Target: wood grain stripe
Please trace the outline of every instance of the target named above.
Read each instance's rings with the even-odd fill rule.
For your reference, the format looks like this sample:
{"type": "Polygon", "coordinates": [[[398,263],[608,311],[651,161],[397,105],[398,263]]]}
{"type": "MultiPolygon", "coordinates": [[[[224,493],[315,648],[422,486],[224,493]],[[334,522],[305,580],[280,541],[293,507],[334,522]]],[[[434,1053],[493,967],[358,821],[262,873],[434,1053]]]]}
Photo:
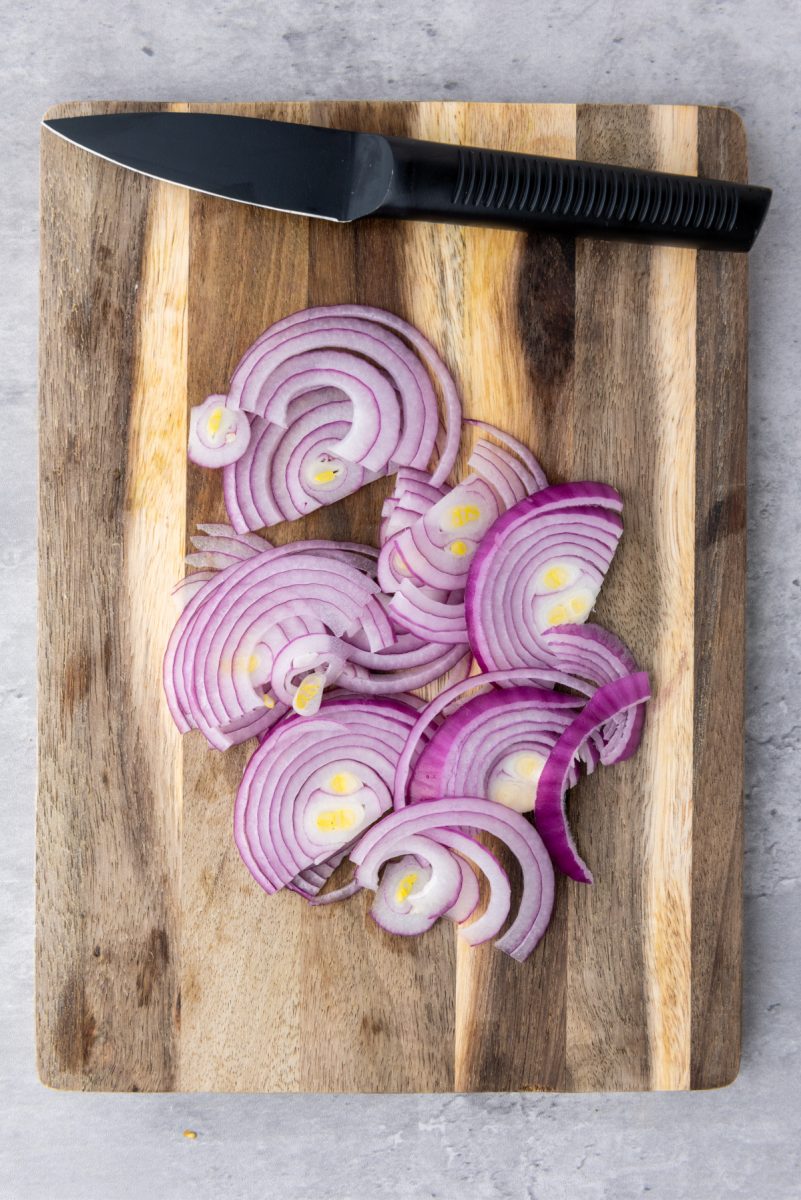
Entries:
{"type": "MultiPolygon", "coordinates": [[[[735,1079],[739,1065],[741,1017],[743,798],[744,648],[746,536],[747,262],[745,255],[698,254],[697,333],[697,467],[696,476],[695,723],[693,812],[692,1036],[691,1086],[696,1089],[723,1086],[735,1079]]],[[[702,175],[747,181],[746,136],[740,117],[729,109],[706,108],[698,113],[698,168],[702,175]]]]}
{"type": "MultiPolygon", "coordinates": [[[[576,372],[573,444],[567,468],[571,477],[600,476],[620,488],[626,505],[624,540],[600,599],[597,618],[618,632],[653,676],[655,690],[642,749],[635,760],[585,781],[571,809],[579,845],[597,870],[593,888],[572,888],[569,900],[567,1053],[569,1086],[579,1090],[686,1086],[686,1046],[678,1051],[676,1037],[688,1036],[689,979],[681,940],[689,929],[688,785],[692,731],[691,607],[693,570],[693,411],[694,257],[691,252],[584,242],[577,246],[576,372]]],[[[695,167],[693,132],[683,109],[579,108],[577,156],[646,167],[695,167]]]]}
{"type": "Polygon", "coordinates": [[[168,620],[165,595],[181,559],[182,531],[170,517],[169,490],[183,475],[185,377],[182,370],[182,268],[186,262],[181,223],[159,187],[88,156],[45,133],[44,150],[52,165],[44,177],[42,386],[41,390],[40,587],[44,613],[39,648],[41,718],[38,829],[39,844],[37,961],[39,1071],[52,1087],[162,1091],[175,1086],[178,931],[176,811],[172,786],[180,759],[178,741],[166,727],[158,691],[148,676],[158,663],[168,620]],[[159,326],[177,356],[153,371],[154,332],[159,326]],[[152,538],[153,559],[146,561],[146,538],[152,538]]]}
{"type": "MultiPolygon", "coordinates": [[[[642,766],[651,782],[643,798],[645,813],[644,955],[651,1089],[686,1089],[689,1085],[690,1051],[691,803],[692,799],[693,649],[695,479],[695,372],[696,254],[691,251],[662,247],[651,251],[650,350],[653,384],[659,397],[658,424],[651,432],[655,440],[653,531],[655,561],[659,563],[661,614],[649,666],[656,684],[642,766]]],[[[653,108],[651,117],[657,169],[685,174],[697,174],[697,124],[695,108],[653,108]]]]}
{"type": "MultiPolygon", "coordinates": [[[[534,448],[548,473],[552,443],[543,436],[541,412],[572,402],[572,383],[574,278],[572,260],[553,239],[529,239],[499,231],[467,230],[465,234],[465,341],[464,398],[466,413],[494,422],[534,448]]],[[[553,922],[537,954],[521,965],[498,954],[490,944],[476,948],[457,942],[456,1089],[462,1090],[562,1089],[565,1081],[566,908],[563,883],[559,883],[553,922]]],[[[496,145],[500,149],[575,157],[575,106],[468,105],[464,134],[467,144],[496,145]]],[[[513,879],[516,866],[503,846],[492,847],[513,879]]]]}

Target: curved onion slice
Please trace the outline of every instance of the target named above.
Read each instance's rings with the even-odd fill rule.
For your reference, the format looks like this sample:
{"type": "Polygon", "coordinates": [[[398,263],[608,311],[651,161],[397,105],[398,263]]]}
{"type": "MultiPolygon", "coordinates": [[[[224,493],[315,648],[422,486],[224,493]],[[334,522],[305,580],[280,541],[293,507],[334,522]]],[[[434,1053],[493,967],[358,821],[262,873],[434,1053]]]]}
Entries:
{"type": "Polygon", "coordinates": [[[247,448],[250,438],[250,421],[246,413],[227,407],[227,396],[213,395],[191,410],[188,447],[188,457],[199,466],[216,468],[226,466],[242,456],[247,448]]]}
{"type": "MultiPolygon", "coordinates": [[[[429,504],[415,521],[399,516],[398,509],[392,509],[385,528],[386,535],[379,560],[379,581],[385,591],[396,592],[390,610],[394,620],[403,628],[434,641],[466,642],[467,634],[463,596],[470,564],[484,534],[500,515],[531,492],[536,492],[545,478],[538,466],[536,474],[522,461],[506,449],[482,440],[477,443],[468,462],[473,474],[433,504],[429,504]],[[452,593],[446,603],[432,596],[431,588],[446,589],[452,593]]],[[[492,426],[486,426],[487,431],[503,438],[492,426]]]]}
{"type": "Polygon", "coordinates": [[[409,785],[410,802],[439,797],[466,795],[482,796],[522,812],[533,811],[539,778],[548,756],[559,737],[570,724],[576,708],[584,705],[584,698],[534,687],[515,686],[483,693],[468,700],[435,731],[419,758],[409,785]]]}
{"type": "Polygon", "coordinates": [[[301,873],[336,856],[391,805],[391,783],[397,760],[417,712],[398,699],[364,700],[352,696],[326,701],[317,715],[309,718],[289,717],[267,735],[251,757],[238,790],[234,813],[234,837],[241,856],[256,880],[268,893],[290,884],[301,873]]]}
{"type": "MultiPolygon", "coordinates": [[[[549,630],[543,635],[543,642],[562,668],[598,686],[638,671],[638,666],[629,648],[611,632],[597,625],[596,624],[560,626],[549,630]]],[[[612,719],[601,728],[599,739],[599,761],[608,766],[631,757],[639,745],[645,716],[644,705],[631,706],[620,718],[612,719]]]]}
{"type": "Polygon", "coordinates": [[[532,665],[558,665],[543,640],[544,631],[555,626],[582,623],[590,613],[622,533],[621,498],[615,490],[601,483],[582,482],[552,486],[524,499],[497,520],[479,546],[470,567],[465,596],[465,609],[471,647],[482,669],[492,670],[532,665]]]}
{"type": "Polygon", "coordinates": [[[236,530],[256,529],[299,517],[352,493],[377,475],[337,455],[336,446],[350,428],[350,404],[337,389],[322,389],[299,397],[292,404],[292,422],[285,428],[258,417],[253,417],[251,441],[244,455],[226,468],[223,475],[223,492],[229,516],[236,530]]]}
{"type": "Polygon", "coordinates": [[[404,691],[413,691],[430,683],[453,670],[469,670],[471,655],[464,645],[440,645],[442,655],[423,665],[396,671],[371,672],[349,662],[345,664],[339,681],[342,686],[356,693],[375,696],[397,694],[404,691]]]}
{"type": "Polygon", "coordinates": [[[346,856],[348,850],[344,849],[337,852],[324,862],[312,865],[299,872],[287,886],[288,889],[304,897],[311,902],[316,900],[321,890],[325,885],[346,856]]]}
{"type": "MultiPolygon", "coordinates": [[[[458,452],[460,436],[461,406],[452,376],[431,344],[415,327],[389,311],[363,305],[334,305],[307,309],[292,314],[267,329],[246,353],[234,372],[228,398],[232,407],[250,407],[245,392],[253,396],[257,383],[260,391],[263,384],[264,365],[259,374],[253,374],[266,355],[291,341],[298,351],[297,339],[311,335],[317,346],[344,348],[366,361],[379,363],[377,343],[381,344],[382,366],[394,381],[402,402],[409,408],[409,423],[414,431],[408,436],[409,444],[419,442],[418,461],[409,457],[407,465],[425,467],[430,455],[437,428],[436,389],[440,393],[445,423],[445,440],[432,481],[435,485],[442,483],[451,471],[458,452]],[[401,360],[415,378],[416,387],[403,388],[406,377],[399,364],[401,360]],[[348,347],[343,344],[342,335],[350,335],[348,347]],[[396,355],[395,362],[384,353],[388,350],[396,355]],[[431,449],[423,453],[430,440],[431,449]]],[[[302,350],[306,351],[311,343],[304,341],[302,350]]],[[[398,456],[396,465],[405,465],[398,456]]]]}
{"type": "MultiPolygon", "coordinates": [[[[508,916],[511,904],[511,889],[506,872],[492,853],[482,844],[454,829],[441,829],[431,835],[435,840],[457,852],[463,860],[467,859],[484,875],[489,891],[489,903],[480,917],[460,932],[465,942],[474,946],[489,940],[499,933],[508,916]]],[[[473,894],[473,886],[468,880],[457,903],[461,907],[462,903],[469,904],[473,894]]],[[[444,915],[460,921],[468,918],[454,917],[453,910],[444,915]]],[[[470,916],[477,905],[477,899],[470,911],[470,916]]]]}
{"type": "MultiPolygon", "coordinates": [[[[365,834],[349,851],[350,859],[357,864],[356,879],[362,886],[378,889],[380,868],[390,860],[406,853],[410,837],[421,835],[434,841],[442,830],[480,829],[502,840],[517,859],[522,873],[522,896],[514,920],[504,935],[494,944],[520,962],[529,956],[547,928],[553,906],[554,884],[553,870],[545,846],[531,824],[520,814],[493,802],[473,797],[455,797],[426,801],[389,814],[365,834]]],[[[415,857],[426,857],[416,850],[415,857]]]]}
{"type": "Polygon", "coordinates": [[[386,932],[410,936],[425,932],[441,917],[447,914],[459,900],[464,878],[458,860],[436,841],[420,836],[411,836],[399,842],[395,849],[395,854],[402,854],[401,858],[385,867],[369,914],[386,932]]]}
{"type": "Polygon", "coordinates": [[[430,486],[437,488],[451,471],[459,446],[461,407],[454,381],[435,350],[420,332],[394,314],[363,306],[345,305],[304,310],[275,323],[248,349],[235,370],[227,397],[212,397],[192,413],[192,455],[207,466],[226,466],[224,494],[230,518],[236,530],[255,529],[299,516],[354,492],[369,480],[399,467],[424,472],[437,445],[440,401],[444,412],[445,438],[430,486]],[[222,447],[206,445],[202,438],[222,440],[222,447]],[[230,449],[225,440],[236,437],[230,449]]]}
{"type": "MultiPolygon", "coordinates": [[[[182,732],[196,725],[214,746],[231,744],[219,730],[252,718],[276,702],[268,689],[275,657],[291,640],[308,635],[335,636],[361,630],[373,651],[392,644],[394,635],[371,578],[338,555],[321,550],[326,544],[307,543],[279,548],[267,547],[262,553],[228,567],[207,582],[187,604],[174,629],[164,659],[164,685],[170,711],[182,732]]],[[[345,557],[353,548],[345,547],[345,557]]]]}
{"type": "Polygon", "coordinates": [[[530,449],[513,436],[486,422],[472,418],[465,418],[463,423],[478,429],[494,437],[516,456],[528,474],[521,473],[521,478],[526,486],[526,492],[530,493],[548,486],[547,479],[542,468],[530,449]]]}
{"type": "MultiPolygon", "coordinates": [[[[448,919],[458,924],[465,922],[472,916],[479,903],[480,895],[480,887],[478,878],[475,872],[469,865],[464,856],[457,859],[462,878],[458,896],[454,904],[443,915],[448,919]]],[[[440,831],[434,838],[442,844],[457,848],[455,841],[448,842],[448,838],[455,839],[461,839],[464,835],[458,834],[454,831],[440,831]]],[[[472,839],[464,838],[465,843],[470,842],[477,845],[472,839]]]]}
{"type": "Polygon", "coordinates": [[[214,578],[215,570],[206,570],[196,571],[180,580],[171,588],[171,594],[174,598],[180,612],[184,610],[189,601],[197,595],[208,580],[214,578]]]}
{"type": "Polygon", "coordinates": [[[426,735],[429,728],[440,716],[447,707],[455,704],[470,691],[489,685],[508,685],[520,683],[535,685],[559,685],[573,689],[583,695],[589,696],[594,691],[581,680],[551,669],[529,667],[472,675],[460,681],[455,681],[432,700],[419,714],[398,762],[393,787],[393,800],[395,808],[402,808],[406,803],[407,786],[414,757],[419,751],[420,742],[426,735]]]}
{"type": "Polygon", "coordinates": [[[539,779],[534,817],[534,822],[555,864],[566,874],[578,882],[591,883],[593,876],[579,855],[568,825],[565,807],[565,795],[578,753],[593,733],[634,706],[640,706],[651,697],[647,673],[637,672],[604,685],[595,692],[583,710],[565,730],[550,753],[539,779]]]}
{"type": "Polygon", "coordinates": [[[191,536],[191,542],[196,552],[186,556],[185,561],[188,566],[214,570],[219,570],[262,552],[271,545],[263,537],[248,533],[238,533],[231,526],[222,524],[199,524],[198,528],[202,533],[191,536]]]}

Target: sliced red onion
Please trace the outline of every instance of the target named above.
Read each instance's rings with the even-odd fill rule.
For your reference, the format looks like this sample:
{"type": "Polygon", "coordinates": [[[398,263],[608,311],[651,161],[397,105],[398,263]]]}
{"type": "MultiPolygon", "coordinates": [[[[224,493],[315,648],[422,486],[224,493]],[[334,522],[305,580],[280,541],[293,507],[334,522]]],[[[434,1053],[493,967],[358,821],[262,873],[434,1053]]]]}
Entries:
{"type": "MultiPolygon", "coordinates": [[[[598,686],[638,671],[638,666],[629,648],[611,632],[597,625],[589,624],[560,626],[549,630],[543,635],[543,642],[562,668],[598,686]]],[[[645,705],[636,705],[627,709],[620,719],[610,720],[598,734],[598,756],[601,763],[608,766],[631,757],[639,745],[645,716],[645,705]]]]}
{"type": "MultiPolygon", "coordinates": [[[[451,907],[442,915],[457,924],[461,924],[469,919],[473,914],[478,905],[480,898],[480,887],[478,877],[464,857],[458,857],[457,861],[462,877],[458,897],[451,907]]],[[[453,848],[457,848],[455,842],[448,842],[447,838],[459,839],[464,836],[451,831],[441,831],[434,839],[444,845],[449,845],[453,848]]],[[[464,838],[465,842],[473,842],[473,839],[464,838]]],[[[490,889],[493,883],[489,879],[490,889]]]]}
{"type": "Polygon", "coordinates": [[[527,482],[529,478],[533,481],[532,486],[526,486],[527,494],[548,487],[547,479],[538,461],[528,447],[511,435],[486,422],[472,418],[465,418],[463,423],[471,426],[491,435],[507,447],[526,469],[528,475],[521,475],[522,482],[527,482]]]}
{"type": "MultiPolygon", "coordinates": [[[[366,482],[398,467],[423,473],[434,450],[439,422],[437,386],[444,406],[447,432],[439,463],[427,486],[437,489],[450,471],[458,451],[461,408],[453,381],[437,354],[419,332],[392,314],[359,306],[342,306],[299,312],[269,328],[246,353],[235,370],[228,396],[214,409],[213,419],[230,423],[244,411],[250,445],[242,444],[225,459],[224,494],[230,519],[237,530],[256,529],[305,514],[354,492],[366,482]]],[[[224,465],[218,455],[206,465],[224,465]]],[[[423,494],[413,488],[409,498],[423,494]]]]}
{"type": "Polygon", "coordinates": [[[399,700],[385,699],[366,701],[352,696],[326,701],[318,715],[309,717],[290,716],[266,736],[248,763],[235,802],[234,837],[243,860],[262,887],[271,892],[288,885],[308,868],[330,860],[391,806],[391,783],[398,757],[415,718],[415,710],[399,700]]]}
{"type": "Polygon", "coordinates": [[[246,453],[224,471],[223,488],[226,507],[233,524],[237,530],[255,529],[298,518],[354,492],[383,472],[373,472],[338,455],[335,447],[349,432],[351,405],[339,390],[323,388],[297,398],[292,404],[291,423],[285,428],[258,417],[252,418],[252,437],[246,453]]]}
{"type": "Polygon", "coordinates": [[[314,906],[322,906],[340,902],[342,900],[347,899],[361,891],[362,889],[355,879],[352,880],[338,888],[329,892],[317,895],[313,898],[310,898],[310,903],[314,906]]]}
{"type": "Polygon", "coordinates": [[[201,570],[193,573],[180,580],[173,586],[171,593],[180,611],[184,609],[190,600],[197,595],[207,581],[213,578],[215,573],[213,570],[201,570]]]}
{"type": "MultiPolygon", "coordinates": [[[[390,813],[364,835],[349,851],[350,859],[357,864],[356,879],[365,887],[377,888],[379,872],[384,863],[407,852],[409,839],[419,835],[434,840],[439,832],[462,828],[482,830],[502,840],[518,860],[522,875],[522,895],[516,915],[507,932],[494,944],[521,962],[531,953],[547,927],[553,906],[554,884],[553,870],[545,846],[531,824],[520,814],[490,801],[469,796],[427,801],[390,813]]],[[[426,862],[426,855],[416,850],[415,854],[426,862]]]]}
{"type": "Polygon", "coordinates": [[[453,646],[442,645],[442,656],[427,664],[393,672],[371,672],[350,663],[346,664],[340,677],[340,685],[356,693],[375,696],[387,696],[418,689],[440,678],[450,671],[460,667],[468,669],[472,654],[462,645],[453,646]]]}
{"type": "Polygon", "coordinates": [[[311,716],[319,710],[326,685],[335,683],[341,674],[349,650],[344,642],[327,634],[302,634],[288,642],[275,654],[270,677],[271,690],[277,699],[290,706],[298,713],[311,716]]]}
{"type": "Polygon", "coordinates": [[[379,363],[377,346],[380,342],[383,363],[391,364],[388,371],[408,412],[408,446],[417,442],[418,448],[414,458],[396,457],[396,464],[424,468],[430,457],[438,425],[435,385],[439,389],[445,420],[445,440],[431,481],[435,486],[445,481],[458,455],[461,427],[461,405],[453,379],[432,345],[416,328],[390,312],[362,305],[338,305],[307,309],[290,315],[269,328],[246,353],[235,370],[228,399],[232,407],[248,407],[249,401],[245,400],[245,387],[253,396],[258,378],[260,391],[264,381],[253,373],[266,354],[302,335],[313,335],[317,344],[328,348],[342,345],[338,332],[358,337],[358,356],[366,361],[379,363]],[[415,378],[416,388],[404,388],[406,377],[397,365],[400,359],[415,378]],[[396,361],[385,357],[390,352],[396,354],[396,361]]]}
{"type": "Polygon", "coordinates": [[[227,396],[211,395],[200,405],[192,408],[190,415],[188,457],[199,466],[216,468],[225,466],[235,461],[246,451],[250,438],[250,421],[247,413],[227,407],[227,396]]]}
{"type": "Polygon", "coordinates": [[[229,526],[214,525],[209,527],[199,526],[200,529],[211,529],[216,532],[194,535],[190,540],[196,551],[186,556],[185,562],[189,566],[207,569],[219,570],[262,552],[270,545],[264,538],[255,539],[253,534],[240,535],[229,526]]]}
{"type": "Polygon", "coordinates": [[[539,486],[538,477],[506,450],[483,440],[475,446],[469,464],[474,473],[414,519],[408,511],[401,516],[396,505],[384,525],[384,542],[379,560],[379,580],[384,590],[397,593],[391,609],[393,617],[403,628],[434,641],[464,642],[467,638],[463,596],[470,564],[484,534],[501,513],[539,486]],[[430,595],[429,587],[458,593],[449,599],[447,609],[430,595]]]}
{"type": "Polygon", "coordinates": [[[346,856],[347,850],[343,849],[324,862],[311,865],[301,872],[286,886],[291,890],[303,896],[310,901],[314,900],[346,856]]]}
{"type": "Polygon", "coordinates": [[[418,518],[422,516],[446,494],[448,489],[443,485],[437,486],[431,485],[431,477],[427,472],[401,467],[397,471],[394,491],[386,500],[382,509],[382,520],[379,532],[379,541],[382,547],[394,535],[415,522],[418,518]]]}
{"type": "Polygon", "coordinates": [[[560,736],[572,722],[576,709],[583,706],[584,698],[528,686],[514,686],[483,693],[470,699],[440,725],[419,757],[409,784],[410,802],[449,796],[472,795],[485,797],[521,812],[534,810],[539,778],[549,754],[560,736]]]}
{"type": "Polygon", "coordinates": [[[466,645],[467,633],[463,604],[438,600],[431,596],[430,589],[416,586],[406,579],[393,597],[389,609],[391,617],[405,629],[423,639],[427,639],[431,642],[455,645],[466,645]]]}
{"type": "Polygon", "coordinates": [[[590,613],[622,533],[620,496],[614,489],[599,483],[582,482],[549,487],[521,501],[496,521],[480,545],[470,566],[465,597],[466,616],[471,646],[480,665],[487,670],[533,665],[556,665],[542,638],[548,628],[568,623],[581,624],[590,613]]]}
{"type": "Polygon", "coordinates": [[[637,672],[603,685],[593,695],[583,710],[565,730],[550,753],[539,780],[534,817],[535,824],[555,864],[566,874],[578,882],[592,883],[592,874],[580,856],[569,828],[565,807],[565,797],[578,753],[592,735],[610,721],[617,719],[633,706],[640,706],[651,697],[647,673],[637,672]]]}
{"type": "MultiPolygon", "coordinates": [[[[463,938],[470,945],[479,945],[497,936],[508,916],[511,905],[511,889],[506,872],[492,853],[482,844],[454,829],[441,829],[431,835],[435,840],[457,852],[461,856],[460,861],[469,860],[485,877],[489,892],[489,902],[481,916],[470,925],[460,931],[463,938]]],[[[466,889],[465,908],[472,897],[472,886],[468,883],[466,889]]],[[[452,910],[445,915],[460,921],[467,918],[453,917],[452,910]]],[[[457,903],[461,905],[465,893],[461,893],[457,903]]],[[[477,900],[469,911],[471,916],[477,904],[477,900]]],[[[476,883],[476,876],[470,871],[476,883]]]]}
{"type": "Polygon", "coordinates": [[[182,732],[196,725],[215,745],[219,728],[256,714],[272,699],[264,693],[276,653],[291,639],[305,635],[342,635],[362,628],[373,651],[392,644],[395,635],[377,596],[377,585],[363,572],[331,554],[319,553],[317,544],[309,543],[303,550],[297,547],[267,548],[259,555],[224,569],[190,600],[176,625],[165,656],[164,675],[165,690],[172,715],[182,732]]]}
{"type": "Polygon", "coordinates": [[[417,935],[426,931],[458,903],[463,885],[463,875],[457,858],[433,839],[417,836],[404,839],[395,846],[395,853],[403,856],[397,861],[388,863],[377,886],[370,915],[386,932],[409,936],[417,935]]]}
{"type": "Polygon", "coordinates": [[[519,683],[547,686],[559,685],[573,689],[583,695],[589,696],[594,690],[581,680],[560,672],[545,668],[520,668],[467,676],[464,680],[455,681],[426,705],[420,713],[411,732],[399,760],[393,785],[393,800],[395,808],[401,808],[405,805],[408,782],[415,754],[419,752],[420,744],[430,727],[447,708],[454,705],[476,688],[491,685],[507,686],[519,683]]]}

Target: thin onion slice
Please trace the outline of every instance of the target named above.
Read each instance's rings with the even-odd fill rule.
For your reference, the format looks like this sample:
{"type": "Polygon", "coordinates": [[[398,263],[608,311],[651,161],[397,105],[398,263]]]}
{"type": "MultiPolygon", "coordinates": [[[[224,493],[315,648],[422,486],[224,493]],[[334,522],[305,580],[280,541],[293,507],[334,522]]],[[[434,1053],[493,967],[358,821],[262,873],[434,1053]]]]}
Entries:
{"type": "Polygon", "coordinates": [[[583,482],[548,487],[521,501],[498,519],[481,543],[470,566],[465,595],[466,618],[472,650],[484,671],[533,665],[554,666],[559,664],[544,642],[544,631],[557,625],[582,623],[588,618],[622,533],[620,496],[614,489],[599,483],[583,482]]]}
{"type": "Polygon", "coordinates": [[[317,716],[287,718],[264,738],[247,765],[237,795],[234,814],[234,837],[242,859],[256,880],[269,893],[291,884],[299,874],[336,856],[391,805],[391,783],[397,759],[416,716],[416,710],[397,699],[365,701],[352,696],[326,701],[317,716]]]}
{"type": "Polygon", "coordinates": [[[595,692],[583,710],[563,733],[550,753],[539,780],[534,817],[534,822],[556,866],[577,882],[591,883],[593,879],[591,872],[579,854],[569,828],[565,806],[565,797],[577,755],[588,739],[608,722],[619,717],[633,706],[641,706],[651,695],[647,673],[637,672],[604,685],[595,692]]]}
{"type": "Polygon", "coordinates": [[[571,723],[577,707],[583,707],[584,698],[530,686],[518,686],[489,691],[471,698],[443,722],[433,734],[418,760],[409,785],[409,799],[413,802],[439,797],[466,795],[482,796],[524,813],[534,809],[538,780],[547,758],[560,736],[571,723]]]}
{"type": "Polygon", "coordinates": [[[433,839],[439,830],[480,829],[502,840],[518,860],[522,876],[522,893],[515,919],[495,946],[521,962],[528,957],[542,936],[549,922],[553,904],[554,888],[553,869],[543,842],[530,823],[518,813],[483,799],[470,797],[429,800],[389,814],[363,836],[348,853],[357,866],[356,878],[363,886],[377,888],[380,868],[389,860],[405,853],[410,836],[425,835],[433,839]]]}
{"type": "Polygon", "coordinates": [[[420,745],[431,726],[449,706],[453,705],[477,688],[492,685],[506,686],[523,683],[539,686],[560,685],[576,691],[581,695],[589,696],[594,691],[581,680],[561,672],[545,668],[520,668],[467,676],[464,680],[454,681],[430,702],[419,714],[398,762],[393,787],[393,801],[395,809],[404,807],[407,801],[407,789],[414,756],[420,752],[420,745]]]}

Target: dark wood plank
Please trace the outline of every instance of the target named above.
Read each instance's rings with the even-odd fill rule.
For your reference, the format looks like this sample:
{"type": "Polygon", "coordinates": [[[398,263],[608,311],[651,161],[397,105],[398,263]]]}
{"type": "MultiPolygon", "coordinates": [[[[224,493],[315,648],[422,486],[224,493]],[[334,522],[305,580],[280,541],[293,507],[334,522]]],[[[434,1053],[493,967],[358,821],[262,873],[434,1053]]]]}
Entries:
{"type": "MultiPolygon", "coordinates": [[[[598,603],[597,619],[620,635],[652,676],[654,691],[643,745],[635,759],[585,780],[570,807],[575,836],[595,875],[595,886],[570,888],[568,947],[568,1087],[577,1090],[610,1090],[687,1085],[685,1055],[689,963],[682,959],[689,909],[687,848],[679,844],[689,802],[690,749],[691,594],[681,579],[682,568],[692,574],[692,364],[681,357],[693,323],[694,253],[584,241],[577,245],[576,373],[574,406],[564,421],[572,433],[559,469],[568,478],[598,477],[618,487],[624,498],[625,536],[598,603]],[[684,286],[685,311],[675,311],[684,286]]],[[[681,127],[671,126],[670,116],[682,110],[579,106],[577,125],[577,157],[661,169],[694,170],[695,143],[683,144],[681,127]]]]}
{"type": "MultiPolygon", "coordinates": [[[[140,602],[131,592],[131,572],[141,570],[142,520],[164,497],[160,482],[144,471],[139,427],[161,410],[146,398],[142,337],[143,305],[159,306],[160,282],[150,263],[152,204],[157,185],[93,158],[44,131],[42,143],[42,216],[39,571],[39,793],[37,835],[37,1036],[39,1077],[54,1088],[169,1090],[177,1081],[177,839],[168,783],[181,747],[161,725],[155,691],[143,702],[143,681],[168,629],[162,599],[167,583],[158,561],[144,567],[145,596],[140,602]]],[[[155,420],[148,453],[158,456],[180,446],[184,431],[155,420]]],[[[177,529],[168,516],[153,545],[180,563],[177,529]]]]}
{"type": "MultiPolygon", "coordinates": [[[[698,256],[696,562],[695,647],[695,745],[693,810],[692,1035],[691,1086],[698,1089],[727,1085],[737,1076],[741,1033],[744,666],[746,534],[747,296],[747,261],[746,256],[706,254],[698,256]]],[[[699,174],[741,181],[747,180],[747,144],[741,118],[729,109],[699,109],[698,138],[699,174]]]]}
{"type": "MultiPolygon", "coordinates": [[[[570,411],[573,395],[575,280],[572,242],[471,229],[466,233],[465,400],[468,413],[494,422],[532,447],[549,475],[553,471],[555,446],[563,439],[561,413],[570,411]]],[[[458,949],[457,1086],[464,1090],[564,1089],[566,1080],[567,885],[560,878],[552,922],[536,954],[521,965],[499,954],[492,945],[458,949]]],[[[464,138],[469,143],[571,158],[575,152],[575,110],[574,106],[484,105],[469,109],[464,138]]],[[[490,843],[512,880],[517,876],[516,865],[505,846],[490,843]]]]}

